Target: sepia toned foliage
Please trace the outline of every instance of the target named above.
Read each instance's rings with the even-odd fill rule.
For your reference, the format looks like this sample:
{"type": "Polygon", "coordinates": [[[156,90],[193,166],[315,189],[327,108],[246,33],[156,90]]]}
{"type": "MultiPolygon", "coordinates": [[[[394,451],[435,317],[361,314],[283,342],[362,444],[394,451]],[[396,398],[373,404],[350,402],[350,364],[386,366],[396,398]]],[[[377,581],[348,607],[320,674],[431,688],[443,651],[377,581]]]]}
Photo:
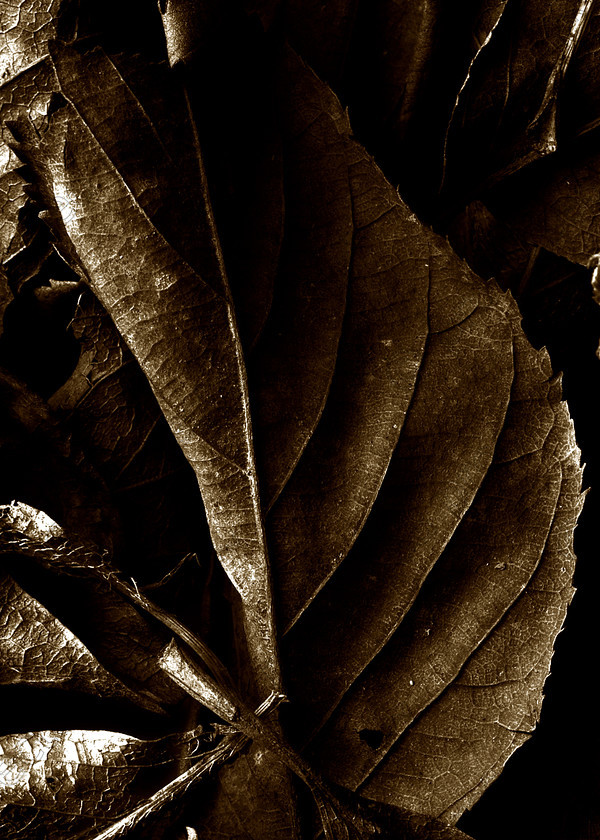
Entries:
{"type": "Polygon", "coordinates": [[[566,282],[577,285],[582,310],[593,311],[591,278],[600,249],[595,246],[596,4],[584,2],[472,2],[452,11],[432,2],[270,2],[171,0],[122,8],[89,0],[0,2],[0,157],[1,457],[0,692],[7,709],[0,738],[0,824],[7,838],[153,838],[454,840],[495,836],[461,821],[537,727],[554,647],[574,591],[573,533],[583,504],[580,454],[562,385],[560,348],[547,301],[566,282]]]}

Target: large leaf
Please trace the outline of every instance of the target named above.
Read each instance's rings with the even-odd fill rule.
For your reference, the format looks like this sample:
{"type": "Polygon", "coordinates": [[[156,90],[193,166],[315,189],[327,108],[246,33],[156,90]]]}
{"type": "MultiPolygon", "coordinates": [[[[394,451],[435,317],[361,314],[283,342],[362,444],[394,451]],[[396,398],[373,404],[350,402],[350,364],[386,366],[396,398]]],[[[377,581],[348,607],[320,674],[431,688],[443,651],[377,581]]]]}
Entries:
{"type": "Polygon", "coordinates": [[[63,99],[57,105],[46,133],[39,137],[39,147],[31,150],[31,161],[43,166],[42,187],[45,197],[53,201],[59,216],[58,227],[65,230],[92,285],[146,373],[160,405],[176,437],[196,473],[216,550],[225,568],[242,597],[256,676],[262,691],[269,691],[279,684],[268,570],[253,457],[248,398],[240,345],[225,277],[221,273],[217,243],[204,249],[207,256],[207,280],[200,276],[163,238],[113,164],[110,143],[96,136],[86,122],[84,105],[80,111],[63,99]],[[140,283],[140,273],[153,278],[152,283],[140,283]]]}
{"type": "MultiPolygon", "coordinates": [[[[558,606],[551,586],[540,609],[556,616],[544,641],[536,637],[530,654],[543,675],[531,684],[520,682],[520,704],[536,709],[555,634],[570,596],[571,546],[555,548],[550,536],[557,510],[573,524],[580,505],[571,483],[580,483],[577,451],[558,382],[552,381],[547,355],[532,350],[522,334],[515,304],[491,285],[486,288],[452,253],[447,244],[421,226],[392,191],[367,155],[354,143],[347,151],[357,228],[348,310],[329,398],[318,429],[268,519],[280,609],[288,630],[281,648],[290,695],[299,712],[290,722],[302,744],[310,737],[309,757],[337,781],[353,788],[363,785],[373,797],[410,805],[416,810],[457,817],[467,802],[454,806],[472,786],[491,782],[511,748],[499,754],[492,728],[477,758],[478,779],[447,775],[444,794],[426,797],[411,777],[425,775],[424,765],[401,773],[395,756],[425,710],[444,704],[463,668],[490,644],[500,658],[497,671],[510,669],[509,649],[493,641],[495,628],[527,592],[537,590],[534,575],[547,565],[556,574],[556,550],[565,553],[558,606]],[[382,293],[372,315],[359,284],[374,288],[374,277],[411,301],[394,314],[392,291],[382,293]],[[367,349],[361,349],[352,322],[353,295],[367,349]],[[417,349],[414,357],[394,351],[407,340],[417,349]],[[356,354],[350,367],[343,352],[346,336],[356,354]],[[346,417],[353,441],[341,444],[346,417]],[[378,367],[378,353],[399,372],[378,367]],[[352,401],[335,402],[351,388],[352,401]],[[357,536],[371,507],[372,513],[356,543],[357,536]],[[422,283],[421,306],[414,282],[422,283]],[[404,402],[395,389],[408,388],[404,402]],[[383,455],[374,460],[380,438],[383,455]],[[362,396],[360,382],[369,383],[362,396]]],[[[293,92],[310,108],[341,116],[340,105],[302,64],[292,58],[287,67],[293,92]]],[[[455,718],[438,715],[435,732],[440,739],[456,737],[455,718]]]]}
{"type": "MultiPolygon", "coordinates": [[[[580,505],[580,470],[570,422],[546,356],[527,345],[512,298],[475,277],[443,241],[420,224],[354,137],[338,99],[293,52],[271,71],[268,41],[256,39],[262,69],[246,78],[247,111],[237,109],[235,83],[212,76],[193,50],[214,36],[209,55],[219,52],[221,14],[211,3],[171,2],[161,6],[165,19],[208,22],[206,31],[167,27],[170,59],[186,61],[187,102],[170,85],[167,71],[84,47],[52,46],[51,90],[42,108],[12,127],[60,253],[91,283],[158,397],[150,412],[141,378],[127,378],[127,356],[113,329],[98,311],[74,324],[84,350],[78,370],[53,400],[73,413],[82,458],[92,455],[116,486],[131,467],[161,476],[145,446],[161,409],[198,477],[215,546],[242,598],[248,637],[234,643],[244,678],[252,671],[263,695],[279,685],[262,517],[274,566],[275,606],[281,621],[283,670],[291,703],[284,717],[285,729],[304,759],[289,748],[276,726],[261,729],[255,718],[226,718],[256,742],[215,780],[210,798],[193,816],[198,832],[243,838],[289,836],[298,832],[283,763],[307,781],[316,798],[326,837],[371,836],[374,824],[351,816],[358,800],[341,791],[340,805],[318,773],[395,811],[400,836],[452,836],[452,830],[422,820],[411,828],[411,811],[453,822],[473,803],[535,726],[554,641],[572,593],[572,532],[580,505]],[[259,101],[269,128],[254,135],[238,167],[222,159],[235,152],[235,139],[219,147],[219,131],[227,133],[259,101]],[[257,189],[244,202],[242,169],[255,159],[269,178],[263,201],[257,189]],[[255,303],[241,263],[230,256],[238,230],[253,272],[264,273],[255,303]],[[248,384],[236,322],[238,312],[245,323],[248,384]],[[206,183],[218,194],[216,221],[225,234],[218,240],[206,183]],[[163,103],[173,90],[173,125],[182,126],[180,146],[163,103]],[[197,160],[198,143],[209,146],[207,174],[197,160]],[[265,80],[267,93],[253,97],[253,80],[265,80]],[[230,296],[223,265],[237,277],[230,296]],[[195,138],[186,121],[192,115],[199,129],[195,138]],[[179,164],[190,195],[177,183],[179,164]]],[[[437,48],[443,15],[419,7],[400,9],[399,30],[423,66],[395,103],[402,136],[409,137],[431,94],[439,119],[431,147],[441,151],[446,123],[466,74],[470,74],[454,115],[467,103],[481,68],[515,21],[502,4],[473,4],[455,23],[464,41],[438,100],[434,94],[445,65],[437,48]]],[[[279,23],[316,62],[331,60],[330,77],[339,79],[352,28],[353,4],[290,4],[280,10],[279,23]],[[310,43],[312,13],[346,22],[329,57],[327,28],[310,43]]],[[[556,87],[585,22],[584,7],[579,28],[568,21],[557,59],[549,55],[542,100],[552,127],[556,87]]],[[[124,656],[109,665],[127,684],[144,685],[124,656]]],[[[158,633],[129,645],[156,663],[158,633]]],[[[526,158],[518,143],[503,142],[501,153],[520,165],[526,158]]],[[[51,571],[47,605],[62,619],[51,571]]],[[[475,167],[457,195],[488,178],[475,167]]],[[[370,11],[364,6],[353,35],[358,46],[370,11]]],[[[35,558],[22,560],[21,583],[34,576],[35,558]]],[[[384,11],[371,30],[385,35],[391,12],[384,11]]],[[[269,21],[273,4],[245,4],[269,21]]],[[[310,807],[301,798],[302,830],[309,834],[310,807]]],[[[170,676],[186,689],[184,659],[170,676]]],[[[505,164],[490,155],[486,163],[497,175],[505,164]]],[[[398,76],[405,80],[415,65],[406,61],[398,76]]],[[[507,135],[519,129],[507,110],[507,135]]],[[[250,47],[234,68],[253,61],[250,47]]],[[[100,605],[107,593],[95,591],[89,600],[100,605]]],[[[188,691],[214,711],[205,695],[188,691]]]]}

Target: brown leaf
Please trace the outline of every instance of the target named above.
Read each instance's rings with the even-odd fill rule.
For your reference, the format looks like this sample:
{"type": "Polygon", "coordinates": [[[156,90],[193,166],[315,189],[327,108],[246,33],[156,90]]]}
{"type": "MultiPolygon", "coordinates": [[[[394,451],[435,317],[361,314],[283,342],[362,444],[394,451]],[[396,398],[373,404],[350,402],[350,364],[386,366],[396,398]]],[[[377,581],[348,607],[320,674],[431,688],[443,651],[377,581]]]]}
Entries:
{"type": "MultiPolygon", "coordinates": [[[[535,726],[553,646],[572,592],[572,531],[579,511],[581,474],[571,424],[547,358],[526,343],[513,299],[473,275],[446,243],[417,221],[351,132],[347,116],[332,91],[287,49],[274,97],[262,99],[270,127],[241,163],[274,154],[266,200],[241,201],[243,179],[229,163],[219,172],[218,119],[210,137],[209,181],[222,197],[216,221],[229,231],[222,241],[232,250],[236,231],[275,231],[272,241],[245,253],[268,269],[255,311],[248,287],[229,293],[221,255],[202,167],[190,177],[191,192],[200,199],[176,220],[160,217],[161,209],[184,193],[174,186],[177,141],[155,102],[142,96],[145,75],[102,53],[56,46],[52,56],[63,94],[50,99],[48,112],[15,128],[20,153],[28,161],[63,255],[87,276],[148,377],[160,406],[199,479],[216,548],[245,602],[248,649],[263,692],[280,686],[256,472],[261,481],[283,638],[282,661],[291,701],[284,721],[308,768],[273,726],[264,743],[259,728],[251,750],[227,769],[197,824],[201,832],[278,838],[298,831],[282,761],[311,783],[319,773],[381,805],[401,837],[459,836],[429,816],[453,823],[477,798],[535,726]],[[248,389],[234,308],[247,317],[248,389]],[[230,175],[235,203],[228,221],[226,184],[230,175]],[[251,206],[261,218],[250,226],[239,220],[251,206]],[[253,462],[251,421],[258,444],[257,471],[253,462]],[[144,143],[137,155],[131,125],[144,143]],[[108,93],[96,82],[101,69],[108,93]]],[[[532,50],[517,65],[528,80],[532,64],[545,62],[533,119],[540,131],[521,148],[520,85],[510,88],[500,155],[484,160],[493,175],[518,162],[553,138],[556,92],[589,10],[581,6],[579,24],[557,22],[557,54],[532,50]]],[[[461,72],[472,71],[455,115],[457,122],[488,61],[494,75],[516,12],[503,13],[504,4],[473,4],[455,26],[480,35],[453,65],[438,116],[455,102],[461,72]]],[[[374,834],[363,802],[341,790],[340,803],[320,781],[314,791],[327,839],[374,834]]],[[[414,25],[403,30],[424,68],[430,67],[442,15],[422,18],[421,6],[403,10],[414,25]]],[[[396,101],[405,131],[443,71],[443,62],[396,101]]],[[[173,123],[187,121],[186,108],[200,124],[205,89],[214,84],[216,97],[234,87],[199,73],[173,123]]],[[[89,390],[80,376],[63,393],[67,402],[101,394],[102,374],[89,390]]],[[[184,30],[169,34],[171,59],[185,58],[190,85],[193,47],[172,45],[184,30]]],[[[192,172],[194,137],[182,139],[182,172],[192,172]]],[[[210,11],[211,4],[163,3],[166,18],[180,9],[210,11]]],[[[458,158],[446,184],[462,198],[458,158]]],[[[100,442],[105,420],[98,420],[89,441],[100,442]]],[[[128,463],[128,434],[115,463],[128,463]]],[[[321,14],[343,15],[346,4],[333,4],[321,14]]],[[[119,346],[114,369],[121,378],[124,357],[119,346]]],[[[119,406],[133,386],[121,379],[119,406]]],[[[528,30],[514,55],[527,54],[528,30]]],[[[269,69],[248,77],[272,82],[269,69]]],[[[234,99],[224,98],[225,108],[238,115],[234,99]]],[[[474,185],[489,177],[473,167],[474,185]]],[[[95,377],[87,357],[79,369],[95,377]]],[[[319,34],[316,54],[328,40],[319,34]]]]}
{"type": "Polygon", "coordinates": [[[86,647],[41,604],[33,598],[7,575],[3,573],[0,585],[0,652],[2,659],[0,667],[0,685],[11,685],[50,686],[111,698],[121,698],[146,705],[151,711],[160,711],[160,707],[133,693],[102,667],[86,647]]]}
{"type": "Polygon", "coordinates": [[[48,42],[58,35],[57,24],[59,17],[72,0],[51,0],[47,3],[43,0],[8,0],[3,6],[0,22],[0,81],[4,83],[10,80],[47,55],[48,42]]]}
{"type": "Polygon", "coordinates": [[[3,554],[11,556],[15,559],[9,566],[12,575],[31,595],[39,600],[89,648],[101,664],[136,692],[150,695],[154,704],[173,705],[182,699],[181,693],[162,675],[157,660],[158,654],[170,637],[152,624],[114,591],[110,584],[93,578],[85,573],[84,565],[78,578],[60,575],[63,554],[68,558],[73,551],[61,528],[50,517],[21,502],[0,507],[0,548],[3,554]],[[57,574],[61,576],[57,587],[57,574]]]}
{"type": "Polygon", "coordinates": [[[584,34],[591,12],[592,0],[559,0],[541,8],[532,0],[508,8],[486,49],[481,51],[471,70],[454,112],[446,149],[445,189],[454,203],[458,196],[474,197],[481,188],[492,184],[532,162],[556,151],[558,94],[575,49],[584,34]]]}
{"type": "Polygon", "coordinates": [[[143,741],[117,732],[73,730],[60,732],[46,731],[4,736],[0,738],[0,826],[6,840],[36,840],[51,836],[75,836],[87,839],[118,818],[176,771],[176,762],[183,746],[187,756],[191,755],[203,744],[202,732],[171,736],[155,741],[143,741]]]}
{"type": "Polygon", "coordinates": [[[204,251],[214,250],[205,280],[163,238],[115,168],[109,155],[77,109],[63,99],[53,114],[48,130],[30,151],[31,160],[43,165],[41,180],[45,196],[52,195],[63,225],[92,285],[147,375],[160,406],[197,476],[217,554],[242,597],[256,674],[268,690],[279,684],[268,571],[253,458],[247,390],[239,340],[216,242],[206,244],[204,251]],[[140,267],[145,275],[154,277],[152,283],[140,283],[140,267]]]}
{"type": "MultiPolygon", "coordinates": [[[[345,141],[355,199],[354,219],[362,238],[356,238],[348,306],[335,374],[320,425],[268,519],[280,609],[287,622],[282,654],[292,705],[288,721],[303,744],[310,735],[308,754],[315,765],[341,784],[421,812],[458,817],[469,787],[490,783],[509,751],[499,755],[491,735],[478,757],[478,778],[448,774],[443,791],[425,795],[427,768],[425,758],[406,775],[395,771],[396,752],[425,712],[444,702],[464,667],[492,642],[495,628],[536,585],[534,575],[547,564],[555,576],[539,607],[556,617],[532,644],[532,656],[540,663],[538,678],[515,686],[513,695],[534,721],[552,644],[571,593],[572,553],[568,542],[558,571],[549,536],[559,509],[573,526],[580,504],[570,482],[561,490],[564,473],[579,487],[578,455],[558,382],[552,380],[547,356],[531,349],[520,330],[518,311],[510,298],[475,278],[443,242],[414,219],[361,148],[345,141]],[[361,282],[374,289],[374,277],[390,284],[371,311],[359,291],[361,282]],[[399,368],[395,374],[379,374],[376,351],[399,368]],[[343,347],[359,348],[359,335],[366,343],[347,366],[343,347]],[[414,348],[410,365],[404,351],[394,354],[401,340],[414,348]],[[338,443],[347,420],[353,443],[338,443]],[[395,314],[392,294],[403,294],[411,289],[395,314]],[[373,461],[381,425],[382,459],[373,461]],[[353,394],[341,405],[334,402],[339,392],[353,394]],[[353,296],[360,330],[353,333],[353,296]],[[371,515],[352,549],[371,506],[371,515]],[[370,480],[360,468],[363,457],[370,480]],[[554,587],[562,593],[554,603],[554,587]]],[[[341,115],[340,105],[305,67],[293,59],[288,67],[293,83],[301,86],[305,106],[341,115]]],[[[511,668],[508,649],[498,643],[499,670],[511,668]]],[[[456,738],[452,715],[435,734],[456,738]]],[[[480,744],[463,740],[462,749],[474,758],[480,744]]]]}

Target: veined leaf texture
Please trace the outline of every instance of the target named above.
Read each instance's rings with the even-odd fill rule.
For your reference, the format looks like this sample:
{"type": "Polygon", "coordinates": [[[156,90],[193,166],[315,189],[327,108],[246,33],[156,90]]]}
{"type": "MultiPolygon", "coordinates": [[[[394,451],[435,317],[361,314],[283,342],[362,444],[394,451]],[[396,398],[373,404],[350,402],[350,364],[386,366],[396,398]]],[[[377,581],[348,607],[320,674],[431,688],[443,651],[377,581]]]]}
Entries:
{"type": "MultiPolygon", "coordinates": [[[[580,444],[594,480],[594,434],[579,383],[592,387],[600,328],[590,283],[595,269],[596,33],[599,11],[591,0],[471,2],[453,11],[433,2],[272,2],[163,0],[155,6],[83,0],[0,2],[0,308],[2,507],[0,511],[0,693],[8,711],[0,738],[0,821],[8,838],[222,838],[226,840],[330,840],[531,837],[534,823],[547,838],[582,840],[585,817],[541,817],[539,793],[525,818],[497,816],[521,757],[543,749],[543,730],[502,770],[537,727],[547,690],[551,732],[559,728],[560,669],[545,689],[555,645],[574,592],[574,530],[584,502],[580,444]]],[[[593,596],[584,564],[583,600],[593,596]]]]}

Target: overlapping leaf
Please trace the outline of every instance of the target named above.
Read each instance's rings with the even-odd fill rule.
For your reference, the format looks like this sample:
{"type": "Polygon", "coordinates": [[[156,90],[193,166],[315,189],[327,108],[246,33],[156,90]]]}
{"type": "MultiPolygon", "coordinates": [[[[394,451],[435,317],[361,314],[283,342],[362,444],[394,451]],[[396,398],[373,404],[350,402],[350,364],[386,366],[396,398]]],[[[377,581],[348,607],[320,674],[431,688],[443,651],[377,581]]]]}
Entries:
{"type": "Polygon", "coordinates": [[[116,732],[72,730],[68,731],[45,731],[3,736],[0,740],[0,827],[7,840],[26,838],[36,840],[50,836],[92,837],[144,798],[177,768],[177,761],[183,755],[190,758],[202,743],[202,733],[190,733],[186,736],[172,736],[156,741],[142,741],[116,732]]]}
{"type": "Polygon", "coordinates": [[[0,612],[0,648],[2,659],[0,670],[0,685],[28,684],[34,686],[50,686],[82,692],[91,692],[100,696],[133,699],[135,695],[105,670],[79,640],[41,605],[8,576],[3,574],[1,590],[2,604],[0,612]]]}
{"type": "Polygon", "coordinates": [[[68,627],[93,653],[101,664],[135,691],[149,695],[155,711],[163,703],[169,705],[181,700],[182,695],[162,674],[156,660],[168,637],[152,625],[129,604],[115,592],[109,583],[93,579],[83,575],[78,578],[62,578],[58,587],[55,573],[43,562],[42,549],[65,543],[62,531],[46,514],[40,515],[33,507],[21,504],[0,507],[0,545],[3,555],[19,555],[11,570],[14,577],[25,585],[28,592],[50,608],[54,616],[60,620],[64,616],[68,627]]]}
{"type": "MultiPolygon", "coordinates": [[[[296,735],[304,741],[310,736],[309,756],[337,781],[352,788],[362,785],[375,797],[457,817],[461,808],[455,805],[473,785],[473,779],[449,778],[445,796],[418,799],[411,778],[391,770],[403,741],[423,712],[445,701],[465,664],[487,643],[494,647],[494,628],[521,598],[541,563],[554,569],[555,555],[542,559],[559,503],[573,525],[580,505],[568,479],[574,469],[576,485],[580,478],[577,453],[558,381],[553,383],[547,358],[530,348],[521,333],[513,301],[471,275],[445,244],[417,223],[361,149],[354,145],[347,151],[356,229],[345,329],[350,347],[359,347],[353,328],[353,294],[362,334],[369,343],[349,365],[344,353],[344,331],[329,397],[335,422],[327,423],[329,402],[314,436],[268,519],[280,610],[288,630],[282,648],[291,699],[299,705],[296,735]],[[398,343],[411,338],[418,350],[412,362],[404,349],[395,374],[382,375],[375,363],[379,351],[389,366],[398,343]],[[380,335],[396,295],[407,289],[413,306],[420,300],[411,284],[422,283],[422,319],[404,304],[380,335]],[[360,282],[373,289],[375,275],[380,291],[387,278],[390,286],[371,315],[360,282]],[[353,445],[341,445],[345,418],[352,415],[353,445]],[[397,397],[403,370],[409,386],[405,404],[397,397]],[[374,474],[370,485],[360,467],[361,457],[374,474]],[[338,384],[342,395],[353,387],[342,408],[336,403],[338,384]],[[379,425],[384,456],[376,461],[379,425]],[[351,548],[372,505],[372,513],[357,543],[351,548]],[[360,380],[370,383],[361,401],[360,380]],[[568,484],[559,500],[564,473],[568,484]]],[[[342,116],[337,102],[304,66],[294,60],[289,67],[291,90],[308,106],[342,116]]],[[[546,674],[553,640],[568,601],[573,558],[567,546],[559,605],[551,606],[553,591],[546,594],[545,608],[558,616],[544,644],[537,639],[529,654],[546,674]]],[[[490,781],[502,762],[489,741],[478,760],[479,784],[490,781]]],[[[525,681],[520,686],[523,706],[538,705],[525,681]]],[[[439,738],[455,734],[438,726],[439,738]]]]}
{"type": "MultiPolygon", "coordinates": [[[[579,511],[581,475],[570,420],[546,356],[527,345],[513,300],[475,277],[443,241],[420,224],[352,135],[347,116],[332,91],[293,53],[286,49],[272,98],[268,60],[257,75],[270,91],[258,99],[269,128],[249,145],[269,180],[264,200],[255,184],[245,202],[241,167],[219,164],[219,129],[229,132],[234,120],[202,129],[206,76],[192,73],[193,31],[167,27],[170,59],[187,61],[188,101],[173,107],[183,134],[181,161],[172,154],[178,147],[158,95],[146,99],[138,93],[150,77],[101,52],[53,45],[50,89],[61,91],[13,129],[62,254],[88,278],[149,379],[163,413],[197,475],[216,549],[244,602],[247,650],[262,693],[280,687],[263,523],[273,564],[285,683],[292,702],[284,720],[290,736],[317,771],[372,800],[453,822],[472,804],[534,728],[552,650],[572,592],[572,531],[579,511]],[[209,145],[208,170],[226,251],[222,254],[201,168],[194,170],[197,138],[209,145]],[[253,276],[266,276],[255,300],[233,249],[239,231],[253,276]],[[189,176],[189,190],[173,187],[180,166],[189,176]],[[245,364],[235,320],[245,322],[245,364]],[[229,292],[222,265],[233,266],[233,296],[229,292]],[[199,122],[198,138],[189,133],[189,114],[199,122]],[[133,133],[144,139],[139,155],[131,141],[133,133]],[[226,183],[236,200],[228,209],[226,183]]],[[[390,84],[373,109],[390,126],[387,151],[417,131],[430,100],[439,106],[437,127],[421,163],[442,150],[447,124],[459,92],[447,150],[449,203],[550,149],[554,141],[557,89],[587,20],[588,3],[557,19],[554,50],[528,51],[529,29],[513,49],[544,66],[534,113],[521,114],[522,92],[532,74],[520,60],[498,137],[481,123],[482,107],[473,107],[473,125],[463,118],[487,73],[499,78],[518,12],[504,4],[474,4],[454,23],[465,42],[440,94],[436,83],[445,73],[438,39],[445,16],[414,4],[375,12],[352,4],[248,4],[266,23],[278,18],[296,45],[345,91],[361,120],[367,112],[365,90],[352,92],[360,64],[354,51],[343,73],[351,37],[374,44],[400,30],[404,56],[386,54],[374,75],[390,84]],[[495,148],[458,190],[456,142],[471,131],[477,143],[487,137],[495,148]],[[323,14],[337,36],[330,53],[326,27],[315,36],[314,18],[323,14]]],[[[141,471],[149,469],[145,446],[159,415],[142,414],[117,336],[96,311],[76,325],[85,350],[79,368],[54,401],[82,412],[82,453],[91,452],[121,480],[143,452],[141,471]],[[123,441],[115,446],[114,382],[117,411],[132,409],[123,441]]],[[[289,836],[297,830],[283,768],[257,743],[221,775],[210,803],[198,816],[197,828],[241,838],[289,836]]],[[[167,19],[211,20],[211,4],[170,2],[161,9],[167,19]]],[[[226,92],[223,109],[236,115],[234,85],[223,83],[211,100],[226,92]]],[[[518,260],[543,241],[527,234],[515,245],[518,260]]],[[[484,84],[497,111],[500,85],[484,84]]],[[[521,12],[532,29],[540,23],[525,3],[521,12]]],[[[426,823],[416,837],[445,830],[426,823]]]]}
{"type": "Polygon", "coordinates": [[[277,685],[279,677],[270,603],[268,573],[253,460],[248,401],[240,347],[225,278],[220,274],[218,252],[201,243],[208,259],[207,279],[202,278],[163,238],[112,163],[110,138],[97,137],[85,120],[85,98],[87,91],[84,87],[79,111],[63,98],[31,159],[44,162],[43,190],[59,212],[59,229],[63,225],[91,282],[146,373],[167,420],[196,473],[206,507],[211,531],[221,561],[242,595],[257,668],[256,673],[269,689],[277,685]],[[145,275],[153,277],[152,284],[139,284],[141,266],[145,275]],[[239,511],[231,517],[231,504],[239,511]]]}
{"type": "Polygon", "coordinates": [[[461,187],[469,191],[494,182],[532,162],[556,151],[558,96],[564,77],[575,50],[585,31],[591,11],[592,2],[547,3],[542,9],[535,3],[511,4],[490,43],[472,67],[453,118],[447,149],[447,189],[457,191],[460,179],[468,182],[461,187]]]}

